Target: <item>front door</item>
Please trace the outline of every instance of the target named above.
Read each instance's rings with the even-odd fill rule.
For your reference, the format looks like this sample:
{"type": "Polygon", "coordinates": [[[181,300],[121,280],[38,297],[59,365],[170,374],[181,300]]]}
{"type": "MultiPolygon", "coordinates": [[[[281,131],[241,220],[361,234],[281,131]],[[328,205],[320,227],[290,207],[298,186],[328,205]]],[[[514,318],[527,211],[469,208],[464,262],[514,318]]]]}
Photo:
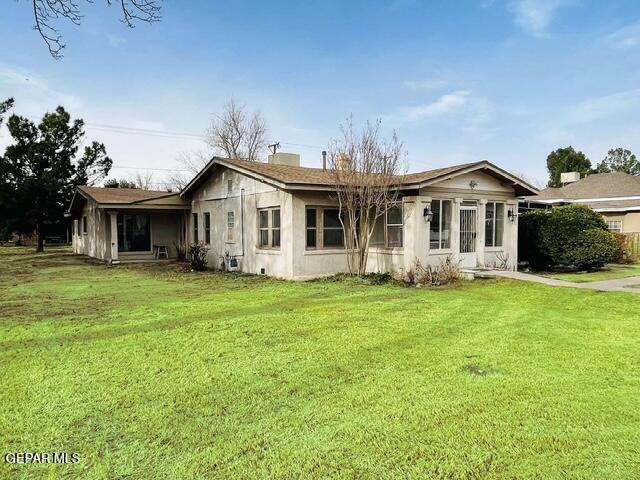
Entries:
{"type": "Polygon", "coordinates": [[[477,207],[473,206],[460,206],[460,258],[462,267],[472,268],[477,266],[476,246],[477,230],[477,207]]]}

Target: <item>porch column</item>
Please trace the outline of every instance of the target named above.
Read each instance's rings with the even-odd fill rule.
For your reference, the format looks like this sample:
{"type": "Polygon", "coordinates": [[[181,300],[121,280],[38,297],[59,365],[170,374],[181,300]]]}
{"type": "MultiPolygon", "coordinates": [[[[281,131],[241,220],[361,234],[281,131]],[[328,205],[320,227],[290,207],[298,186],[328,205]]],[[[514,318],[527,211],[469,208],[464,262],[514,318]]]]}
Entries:
{"type": "Polygon", "coordinates": [[[110,220],[110,227],[111,249],[111,264],[119,264],[118,249],[118,241],[117,220],[117,216],[118,212],[109,212],[110,220]]]}
{"type": "Polygon", "coordinates": [[[452,258],[457,261],[460,260],[460,209],[463,199],[461,198],[455,198],[453,202],[452,222],[451,229],[451,242],[452,258]]]}
{"type": "Polygon", "coordinates": [[[429,225],[426,221],[423,214],[425,208],[431,201],[431,197],[415,196],[403,198],[404,226],[404,266],[405,270],[411,269],[414,265],[416,260],[420,261],[422,265],[426,265],[428,253],[428,229],[429,225]]]}
{"type": "Polygon", "coordinates": [[[508,268],[511,270],[517,270],[518,260],[518,201],[514,199],[507,201],[504,221],[505,227],[504,229],[505,233],[504,243],[506,247],[506,252],[509,256],[508,268]],[[512,212],[516,215],[514,221],[511,221],[508,216],[509,209],[514,211],[512,212]]]}
{"type": "Polygon", "coordinates": [[[483,267],[485,266],[485,237],[486,233],[485,229],[486,215],[486,211],[487,199],[480,199],[478,203],[477,237],[477,243],[476,245],[478,266],[483,267]]]}

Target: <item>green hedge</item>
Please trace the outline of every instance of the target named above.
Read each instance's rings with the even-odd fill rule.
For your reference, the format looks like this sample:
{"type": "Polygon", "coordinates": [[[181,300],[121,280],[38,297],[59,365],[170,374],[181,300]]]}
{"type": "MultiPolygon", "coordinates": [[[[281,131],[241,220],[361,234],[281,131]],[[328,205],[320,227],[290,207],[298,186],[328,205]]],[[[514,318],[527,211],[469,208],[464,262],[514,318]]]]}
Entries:
{"type": "Polygon", "coordinates": [[[618,246],[614,235],[607,230],[606,223],[601,215],[583,204],[556,208],[550,211],[533,211],[525,213],[520,217],[519,238],[519,255],[522,260],[527,260],[532,268],[538,270],[554,267],[572,267],[582,270],[591,270],[599,268],[610,262],[615,261],[618,255],[618,246]]]}

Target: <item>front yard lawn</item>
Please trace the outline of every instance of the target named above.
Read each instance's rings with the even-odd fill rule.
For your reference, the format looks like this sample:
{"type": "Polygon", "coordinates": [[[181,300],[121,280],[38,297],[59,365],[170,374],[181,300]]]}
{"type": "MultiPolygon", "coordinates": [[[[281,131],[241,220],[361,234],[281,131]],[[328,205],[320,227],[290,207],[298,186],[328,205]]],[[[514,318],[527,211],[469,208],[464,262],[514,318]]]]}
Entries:
{"type": "Polygon", "coordinates": [[[511,281],[479,281],[437,290],[331,282],[293,283],[262,278],[181,272],[177,266],[108,266],[91,264],[59,249],[39,256],[26,249],[0,247],[0,361],[2,366],[0,428],[3,452],[79,452],[81,463],[68,465],[0,465],[0,478],[262,478],[599,478],[632,479],[640,477],[640,375],[640,295],[558,288],[511,281]]]}
{"type": "Polygon", "coordinates": [[[579,283],[609,280],[640,276],[640,265],[610,265],[599,271],[593,272],[557,273],[546,274],[546,276],[556,279],[579,283]]]}

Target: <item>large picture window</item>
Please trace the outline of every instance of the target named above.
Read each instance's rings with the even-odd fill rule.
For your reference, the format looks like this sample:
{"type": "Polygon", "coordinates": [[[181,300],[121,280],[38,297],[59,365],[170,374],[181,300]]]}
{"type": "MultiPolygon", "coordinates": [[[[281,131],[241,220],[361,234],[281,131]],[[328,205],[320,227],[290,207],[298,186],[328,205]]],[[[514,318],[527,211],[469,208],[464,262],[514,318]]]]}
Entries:
{"type": "Polygon", "coordinates": [[[342,224],[339,217],[339,209],[332,208],[312,207],[306,208],[306,246],[308,249],[323,248],[344,248],[344,238],[342,224]]]}
{"type": "Polygon", "coordinates": [[[262,209],[258,211],[259,225],[259,248],[279,248],[281,240],[280,233],[280,208],[271,208],[269,209],[262,209]]]}
{"type": "Polygon", "coordinates": [[[118,241],[118,251],[123,252],[151,252],[150,220],[150,216],[145,214],[118,214],[117,219],[118,241]]]}
{"type": "Polygon", "coordinates": [[[444,200],[436,199],[431,201],[431,210],[433,214],[432,220],[430,223],[430,249],[438,250],[451,248],[451,234],[452,212],[452,200],[444,200]]]}
{"type": "Polygon", "coordinates": [[[488,202],[486,205],[485,230],[485,246],[490,247],[501,247],[503,243],[504,215],[504,204],[497,202],[488,202]]]}

